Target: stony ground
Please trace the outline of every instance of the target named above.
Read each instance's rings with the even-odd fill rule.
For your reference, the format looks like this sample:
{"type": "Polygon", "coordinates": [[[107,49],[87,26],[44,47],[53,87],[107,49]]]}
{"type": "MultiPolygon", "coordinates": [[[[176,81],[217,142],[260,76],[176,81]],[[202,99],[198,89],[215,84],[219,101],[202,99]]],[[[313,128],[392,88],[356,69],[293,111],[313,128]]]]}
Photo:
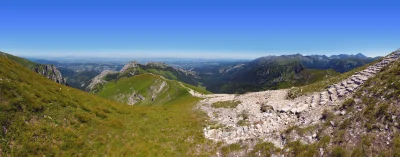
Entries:
{"type": "MultiPolygon", "coordinates": [[[[293,100],[286,99],[288,90],[274,90],[250,93],[241,95],[227,94],[219,94],[203,95],[190,90],[190,93],[194,96],[204,98],[197,107],[207,113],[212,123],[204,128],[204,134],[206,138],[217,141],[222,141],[228,144],[235,143],[244,140],[255,140],[260,139],[274,143],[278,147],[282,147],[284,143],[281,133],[292,126],[296,126],[305,127],[319,123],[324,110],[330,110],[337,105],[340,105],[345,98],[350,97],[367,80],[372,77],[383,68],[395,60],[400,56],[400,51],[397,51],[385,57],[382,61],[381,61],[357,73],[342,81],[332,85],[320,92],[315,92],[305,96],[299,97],[293,100]],[[218,102],[226,102],[228,101],[240,101],[240,104],[233,108],[215,108],[212,104],[218,102]]],[[[310,136],[307,142],[313,142],[315,137],[310,136]]]]}

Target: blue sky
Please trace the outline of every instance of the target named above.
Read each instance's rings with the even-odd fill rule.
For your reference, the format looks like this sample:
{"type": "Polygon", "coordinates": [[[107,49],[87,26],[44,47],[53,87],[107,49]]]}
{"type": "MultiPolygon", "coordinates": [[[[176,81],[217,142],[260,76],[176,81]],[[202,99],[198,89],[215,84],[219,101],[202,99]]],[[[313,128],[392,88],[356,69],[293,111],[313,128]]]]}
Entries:
{"type": "Polygon", "coordinates": [[[235,0],[159,0],[132,1],[72,0],[65,1],[45,0],[30,1],[12,0],[0,1],[0,50],[13,54],[25,56],[77,56],[100,57],[137,57],[144,58],[148,57],[193,58],[254,58],[262,56],[299,53],[304,54],[316,54],[363,53],[369,56],[384,55],[400,47],[400,3],[395,1],[343,1],[339,0],[331,1],[317,1],[281,0],[277,1],[235,0]]]}

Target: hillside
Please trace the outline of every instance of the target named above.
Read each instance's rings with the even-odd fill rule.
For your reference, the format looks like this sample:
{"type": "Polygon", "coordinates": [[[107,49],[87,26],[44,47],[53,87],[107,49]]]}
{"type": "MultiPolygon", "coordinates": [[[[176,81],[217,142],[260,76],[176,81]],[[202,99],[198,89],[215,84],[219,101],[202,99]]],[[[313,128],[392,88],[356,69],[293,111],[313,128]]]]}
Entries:
{"type": "Polygon", "coordinates": [[[28,68],[45,77],[58,83],[65,85],[67,85],[67,81],[66,78],[63,77],[61,73],[54,65],[48,64],[40,64],[32,62],[26,59],[8,54],[0,51],[0,55],[2,55],[28,68]]]}
{"type": "MultiPolygon", "coordinates": [[[[299,135],[299,132],[292,132],[292,136],[300,140],[305,139],[309,132],[316,132],[320,139],[325,138],[326,147],[327,153],[340,154],[343,156],[400,156],[400,129],[399,125],[400,121],[400,113],[398,109],[400,97],[400,61],[398,60],[378,73],[373,77],[365,82],[361,88],[351,97],[346,99],[340,106],[336,106],[332,111],[326,111],[324,114],[324,123],[316,125],[299,135]]],[[[307,146],[303,146],[309,148],[304,150],[309,152],[318,145],[318,143],[307,146]]]]}
{"type": "Polygon", "coordinates": [[[198,112],[192,109],[199,99],[191,97],[188,92],[181,92],[180,97],[161,106],[130,106],[109,101],[75,89],[52,82],[4,56],[0,54],[0,93],[0,100],[1,148],[1,155],[20,156],[83,156],[100,155],[121,156],[127,155],[142,156],[181,156],[206,155],[215,150],[210,148],[213,144],[204,139],[201,128],[204,124],[204,117],[198,112]]]}
{"type": "Polygon", "coordinates": [[[147,73],[133,76],[128,78],[122,78],[117,81],[114,81],[104,84],[101,90],[95,94],[99,95],[98,96],[131,105],[160,105],[165,104],[179,97],[188,91],[184,88],[176,81],[166,79],[160,76],[155,75],[147,73]]]}

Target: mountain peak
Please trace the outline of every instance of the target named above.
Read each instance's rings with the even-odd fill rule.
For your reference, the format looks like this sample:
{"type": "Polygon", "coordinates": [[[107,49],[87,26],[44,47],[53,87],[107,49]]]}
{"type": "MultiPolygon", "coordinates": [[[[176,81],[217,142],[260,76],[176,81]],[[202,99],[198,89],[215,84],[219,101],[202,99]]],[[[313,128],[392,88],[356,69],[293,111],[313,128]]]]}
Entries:
{"type": "Polygon", "coordinates": [[[366,58],[368,57],[362,54],[363,53],[359,53],[355,55],[357,58],[366,58]]]}
{"type": "Polygon", "coordinates": [[[138,64],[140,64],[136,61],[131,61],[125,65],[120,71],[122,73],[126,71],[126,70],[130,68],[134,68],[138,67],[138,64]]]}

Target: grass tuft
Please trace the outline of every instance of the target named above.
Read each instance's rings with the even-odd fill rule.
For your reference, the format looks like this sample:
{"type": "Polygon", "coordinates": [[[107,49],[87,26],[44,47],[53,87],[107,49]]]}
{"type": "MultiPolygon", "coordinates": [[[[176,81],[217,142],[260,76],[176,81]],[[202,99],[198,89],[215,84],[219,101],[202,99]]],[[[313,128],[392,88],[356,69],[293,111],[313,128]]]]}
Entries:
{"type": "Polygon", "coordinates": [[[236,108],[240,103],[241,105],[241,101],[237,101],[232,100],[228,101],[222,101],[213,103],[211,106],[215,108],[236,108]]]}

